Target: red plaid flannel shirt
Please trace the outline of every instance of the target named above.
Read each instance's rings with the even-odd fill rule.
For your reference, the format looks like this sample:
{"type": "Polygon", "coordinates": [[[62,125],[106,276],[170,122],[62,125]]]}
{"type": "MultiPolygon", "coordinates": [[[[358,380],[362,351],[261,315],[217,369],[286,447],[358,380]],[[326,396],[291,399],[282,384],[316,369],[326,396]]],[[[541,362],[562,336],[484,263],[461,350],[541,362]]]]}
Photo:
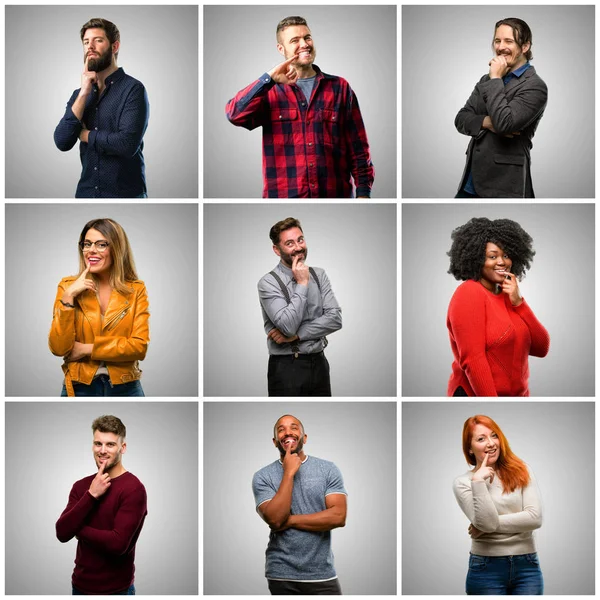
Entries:
{"type": "Polygon", "coordinates": [[[317,74],[311,98],[308,103],[297,85],[276,84],[267,73],[241,91],[227,103],[226,113],[230,123],[250,130],[263,126],[263,198],[327,197],[353,198],[353,178],[357,196],[370,197],[374,174],[366,132],[356,96],[345,79],[322,72],[317,66],[312,65],[317,74]]]}

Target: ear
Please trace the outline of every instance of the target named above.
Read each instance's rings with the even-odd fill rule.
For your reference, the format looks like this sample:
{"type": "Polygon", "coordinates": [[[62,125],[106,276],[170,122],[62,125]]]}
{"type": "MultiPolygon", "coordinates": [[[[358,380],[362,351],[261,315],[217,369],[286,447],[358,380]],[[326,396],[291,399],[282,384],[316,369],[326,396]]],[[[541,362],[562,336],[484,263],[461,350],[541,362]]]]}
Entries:
{"type": "Polygon", "coordinates": [[[123,442],[121,450],[121,454],[124,454],[126,451],[127,447],[127,443],[125,442],[123,442]]]}
{"type": "Polygon", "coordinates": [[[112,44],[112,50],[114,54],[118,53],[118,52],[120,48],[120,41],[117,41],[112,44]]]}
{"type": "Polygon", "coordinates": [[[531,44],[532,43],[528,42],[522,46],[522,50],[523,54],[526,54],[529,50],[531,46],[531,44]]]}
{"type": "Polygon", "coordinates": [[[285,56],[285,52],[284,48],[282,44],[278,43],[277,46],[277,48],[278,52],[284,56],[285,56]]]}
{"type": "Polygon", "coordinates": [[[277,441],[274,437],[272,440],[275,447],[277,448],[277,441]]]}
{"type": "Polygon", "coordinates": [[[273,250],[276,255],[280,257],[281,257],[281,252],[277,245],[273,245],[273,250]]]}
{"type": "Polygon", "coordinates": [[[304,434],[303,439],[303,444],[306,444],[307,440],[307,434],[304,434]]]}

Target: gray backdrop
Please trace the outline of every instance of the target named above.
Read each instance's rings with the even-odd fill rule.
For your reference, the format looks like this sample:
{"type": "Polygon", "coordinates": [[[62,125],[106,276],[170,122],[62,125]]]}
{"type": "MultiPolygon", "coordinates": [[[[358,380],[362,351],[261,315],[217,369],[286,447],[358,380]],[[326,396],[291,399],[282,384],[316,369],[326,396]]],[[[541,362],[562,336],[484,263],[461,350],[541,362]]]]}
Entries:
{"type": "Polygon", "coordinates": [[[118,64],[129,75],[142,82],[146,88],[150,106],[149,124],[144,139],[144,154],[149,197],[185,198],[198,197],[198,6],[102,6],[6,6],[6,13],[6,141],[6,197],[73,198],[81,172],[78,142],[70,152],[58,151],[53,140],[54,129],[62,117],[71,94],[80,87],[83,67],[83,51],[79,33],[83,24],[93,17],[104,17],[118,26],[121,36],[118,64]]]}
{"type": "Polygon", "coordinates": [[[533,237],[536,254],[531,269],[519,285],[523,296],[550,335],[550,353],[544,358],[529,357],[530,373],[530,392],[532,396],[594,396],[595,367],[595,281],[594,204],[537,204],[450,204],[404,205],[402,213],[403,244],[402,249],[402,396],[445,396],[453,359],[446,322],[448,304],[455,290],[461,283],[448,274],[449,258],[446,253],[451,247],[451,231],[473,217],[508,218],[515,220],[533,237]]]}
{"type": "Polygon", "coordinates": [[[343,328],[330,335],[326,354],[331,367],[332,394],[336,396],[396,396],[396,204],[339,204],[245,205],[204,204],[204,396],[266,396],[268,352],[257,288],[258,280],[273,269],[280,260],[273,251],[269,235],[270,228],[278,221],[293,215],[301,221],[308,248],[308,264],[325,269],[342,312],[343,328]]]}
{"type": "Polygon", "coordinates": [[[396,71],[396,6],[326,6],[290,5],[286,6],[204,6],[204,196],[212,198],[260,198],[262,194],[262,127],[251,131],[230,124],[225,115],[225,105],[236,93],[284,60],[276,48],[275,30],[279,21],[290,15],[300,15],[306,19],[311,30],[317,51],[316,63],[323,71],[346,79],[357,95],[371,149],[372,159],[375,166],[374,198],[396,197],[397,158],[396,139],[396,71]],[[234,40],[224,45],[223,39],[234,40]]]}
{"type": "Polygon", "coordinates": [[[595,532],[595,453],[594,402],[445,402],[441,403],[403,402],[402,414],[402,594],[464,594],[471,539],[467,531],[469,522],[457,504],[452,489],[453,480],[470,469],[462,452],[462,430],[465,420],[474,414],[485,414],[494,419],[509,441],[512,451],[532,468],[539,486],[543,509],[543,526],[534,533],[545,584],[545,595],[594,594],[595,532]]]}
{"type": "Polygon", "coordinates": [[[390,595],[396,593],[396,505],[396,402],[322,402],[205,402],[204,410],[204,594],[269,594],[265,574],[265,553],[270,529],[256,512],[251,483],[254,472],[280,458],[272,443],[274,424],[281,415],[291,413],[303,422],[308,438],[305,453],[336,463],[342,473],[348,496],[348,510],[346,526],[332,531],[332,546],[337,574],[344,594],[365,595],[390,595]]]}
{"type": "Polygon", "coordinates": [[[533,32],[532,64],[549,88],[548,105],[533,140],[532,159],[532,178],[536,196],[542,198],[594,198],[595,131],[595,87],[594,6],[502,6],[404,6],[402,12],[403,39],[402,82],[402,157],[403,197],[455,197],[465,163],[465,153],[470,137],[459,134],[454,126],[454,120],[480,78],[489,71],[488,63],[493,55],[491,46],[495,23],[502,18],[517,17],[526,21],[533,32]],[[564,43],[557,42],[557,25],[564,43]]]}
{"type": "Polygon", "coordinates": [[[66,506],[72,486],[76,481],[96,472],[92,451],[92,421],[102,414],[115,414],[127,427],[127,450],[123,458],[125,467],[139,478],[146,488],[148,513],[136,547],[135,566],[135,582],[137,594],[198,594],[198,406],[196,402],[165,403],[143,402],[6,402],[6,563],[6,594],[70,594],[77,540],[62,544],[56,538],[55,523],[66,506]]]}
{"type": "Polygon", "coordinates": [[[6,334],[5,387],[7,396],[60,396],[63,374],[61,369],[62,359],[51,354],[47,344],[58,283],[62,277],[76,274],[78,270],[78,239],[84,225],[93,218],[110,217],[122,225],[130,241],[139,277],[146,283],[150,305],[150,342],[145,360],[140,363],[144,393],[149,396],[198,396],[198,207],[194,204],[86,204],[7,204],[5,212],[6,238],[6,334]]]}

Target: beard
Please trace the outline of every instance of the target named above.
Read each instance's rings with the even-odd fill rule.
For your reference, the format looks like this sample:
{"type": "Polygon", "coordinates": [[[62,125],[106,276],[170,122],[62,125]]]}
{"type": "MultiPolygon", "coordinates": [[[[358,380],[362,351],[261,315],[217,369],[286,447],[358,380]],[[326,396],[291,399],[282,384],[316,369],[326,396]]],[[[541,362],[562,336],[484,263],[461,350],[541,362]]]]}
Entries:
{"type": "Polygon", "coordinates": [[[113,53],[112,48],[108,48],[103,54],[89,58],[84,54],[84,63],[87,61],[89,71],[100,72],[111,66],[113,53]]]}
{"type": "Polygon", "coordinates": [[[306,249],[302,252],[296,252],[290,255],[286,254],[285,255],[282,251],[281,258],[285,265],[291,268],[293,264],[293,260],[294,256],[299,254],[303,254],[302,260],[305,262],[307,257],[308,252],[308,248],[304,248],[306,249]]]}
{"type": "MultiPolygon", "coordinates": [[[[294,454],[298,454],[303,448],[303,441],[301,436],[297,441],[297,444],[295,448],[291,453],[294,454]]],[[[282,456],[286,454],[286,449],[279,440],[277,446],[282,456]]]]}

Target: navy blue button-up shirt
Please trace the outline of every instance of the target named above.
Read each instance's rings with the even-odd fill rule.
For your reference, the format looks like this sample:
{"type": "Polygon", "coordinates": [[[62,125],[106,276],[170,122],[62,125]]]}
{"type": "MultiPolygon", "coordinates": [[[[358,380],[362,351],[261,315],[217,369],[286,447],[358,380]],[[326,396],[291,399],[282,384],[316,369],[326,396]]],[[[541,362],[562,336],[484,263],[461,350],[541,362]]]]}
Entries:
{"type": "Polygon", "coordinates": [[[79,93],[79,89],[74,91],[67,105],[65,114],[54,131],[54,142],[61,151],[68,151],[74,146],[84,125],[89,131],[88,143],[81,142],[79,146],[82,166],[82,174],[76,190],[76,197],[87,198],[125,198],[138,197],[146,194],[145,169],[143,154],[143,136],[147,127],[149,115],[149,105],[146,91],[142,83],[125,74],[121,67],[105,79],[105,90],[100,94],[96,85],[87,100],[82,120],[78,120],[71,109],[79,93]]]}

